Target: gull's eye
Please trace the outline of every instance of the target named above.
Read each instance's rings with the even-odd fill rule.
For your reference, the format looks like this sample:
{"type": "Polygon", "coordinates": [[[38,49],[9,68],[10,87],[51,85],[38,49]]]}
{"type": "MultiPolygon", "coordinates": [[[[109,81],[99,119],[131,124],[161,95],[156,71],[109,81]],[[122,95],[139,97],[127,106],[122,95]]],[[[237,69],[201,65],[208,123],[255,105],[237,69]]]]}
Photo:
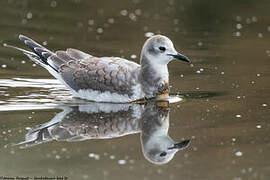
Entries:
{"type": "Polygon", "coordinates": [[[160,50],[164,52],[166,49],[165,47],[161,46],[160,45],[159,50],[160,50]]]}
{"type": "Polygon", "coordinates": [[[166,152],[162,152],[160,155],[160,157],[166,156],[168,154],[166,152]]]}

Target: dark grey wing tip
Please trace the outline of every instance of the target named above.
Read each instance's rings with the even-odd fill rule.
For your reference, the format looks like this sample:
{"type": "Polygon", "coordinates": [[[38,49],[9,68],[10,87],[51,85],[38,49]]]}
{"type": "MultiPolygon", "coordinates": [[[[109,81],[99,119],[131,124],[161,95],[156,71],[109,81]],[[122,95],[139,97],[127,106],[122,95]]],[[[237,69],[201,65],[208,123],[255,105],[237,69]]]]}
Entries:
{"type": "Polygon", "coordinates": [[[29,48],[40,58],[39,61],[44,64],[47,65],[48,65],[57,72],[59,71],[53,66],[54,65],[48,63],[47,59],[52,55],[53,55],[53,52],[52,52],[41,45],[30,38],[27,37],[21,34],[19,36],[19,40],[23,41],[24,44],[28,46],[28,48],[29,48]]]}

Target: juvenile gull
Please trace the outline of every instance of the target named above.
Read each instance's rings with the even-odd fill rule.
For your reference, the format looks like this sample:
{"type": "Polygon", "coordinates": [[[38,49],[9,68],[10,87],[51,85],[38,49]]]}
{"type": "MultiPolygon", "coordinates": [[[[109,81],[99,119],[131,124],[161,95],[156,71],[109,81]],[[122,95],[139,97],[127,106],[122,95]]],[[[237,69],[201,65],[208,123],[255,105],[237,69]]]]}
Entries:
{"type": "Polygon", "coordinates": [[[142,99],[155,98],[167,98],[169,91],[169,76],[167,64],[175,58],[183,61],[190,62],[188,58],[176,51],[171,40],[165,36],[161,35],[156,35],[149,38],[144,44],[141,52],[140,65],[134,62],[118,57],[95,57],[91,55],[75,49],[69,48],[65,51],[61,51],[52,52],[24,35],[19,35],[19,39],[25,43],[33,52],[28,51],[20,48],[4,44],[4,46],[14,48],[21,51],[33,61],[46,69],[57,79],[67,86],[72,92],[75,97],[77,97],[93,101],[102,102],[135,102],[142,99]]]}

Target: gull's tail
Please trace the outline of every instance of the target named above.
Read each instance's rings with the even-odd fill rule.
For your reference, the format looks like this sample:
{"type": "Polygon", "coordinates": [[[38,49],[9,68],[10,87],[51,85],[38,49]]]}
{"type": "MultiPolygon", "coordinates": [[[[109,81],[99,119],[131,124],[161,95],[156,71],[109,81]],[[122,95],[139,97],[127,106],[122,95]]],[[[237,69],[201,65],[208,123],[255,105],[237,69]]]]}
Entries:
{"type": "Polygon", "coordinates": [[[59,125],[62,120],[72,111],[72,108],[68,107],[60,107],[63,111],[57,114],[54,118],[47,122],[30,129],[25,136],[25,138],[23,141],[16,143],[12,143],[11,145],[15,146],[20,145],[20,148],[26,148],[34,146],[40,144],[48,142],[54,140],[61,140],[61,137],[59,137],[56,135],[55,134],[54,129],[63,130],[63,133],[68,133],[68,131],[64,128],[60,128],[59,125]]]}
{"type": "MultiPolygon", "coordinates": [[[[33,40],[23,35],[19,35],[19,39],[25,43],[33,52],[22,49],[11,45],[5,44],[2,45],[5,47],[13,48],[22,52],[31,59],[31,60],[40,65],[46,69],[52,74],[54,75],[56,71],[57,73],[58,71],[58,65],[57,60],[51,61],[51,57],[55,54],[53,52],[47,49],[39,44],[33,40]]],[[[64,62],[60,62],[61,65],[64,62]]]]}

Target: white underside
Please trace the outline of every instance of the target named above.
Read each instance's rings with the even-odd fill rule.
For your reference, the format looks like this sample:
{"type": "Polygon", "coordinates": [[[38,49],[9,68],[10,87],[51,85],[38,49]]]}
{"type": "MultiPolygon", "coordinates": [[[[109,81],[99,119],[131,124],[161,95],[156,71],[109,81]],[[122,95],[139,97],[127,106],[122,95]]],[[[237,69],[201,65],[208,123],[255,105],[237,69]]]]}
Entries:
{"type": "Polygon", "coordinates": [[[73,91],[73,95],[80,98],[85,99],[92,101],[99,102],[107,102],[120,103],[124,103],[129,102],[140,99],[144,97],[144,94],[141,89],[141,85],[139,84],[133,87],[132,86],[133,94],[132,96],[127,96],[129,95],[125,94],[112,93],[108,91],[103,92],[95,90],[87,89],[82,89],[78,91],[77,92],[73,91]]]}

